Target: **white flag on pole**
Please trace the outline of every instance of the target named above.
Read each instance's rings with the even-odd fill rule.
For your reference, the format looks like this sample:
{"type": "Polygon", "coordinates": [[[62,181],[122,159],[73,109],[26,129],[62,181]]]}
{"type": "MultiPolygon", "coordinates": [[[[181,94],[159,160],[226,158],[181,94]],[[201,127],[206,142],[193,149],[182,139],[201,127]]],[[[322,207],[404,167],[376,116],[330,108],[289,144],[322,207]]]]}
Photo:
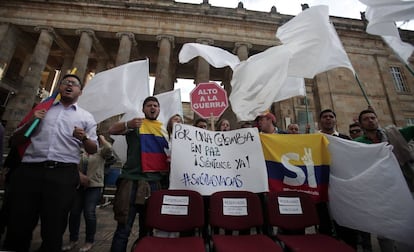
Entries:
{"type": "Polygon", "coordinates": [[[408,59],[412,54],[414,50],[414,46],[401,40],[398,29],[394,23],[398,21],[405,21],[414,19],[414,1],[387,0],[359,0],[368,6],[365,12],[366,17],[369,22],[366,29],[367,33],[382,36],[383,39],[388,45],[401,59],[404,63],[409,64],[408,59]]]}
{"type": "Polygon", "coordinates": [[[192,59],[199,56],[203,58],[211,65],[216,68],[220,68],[228,66],[234,70],[235,66],[241,62],[238,57],[220,48],[212,46],[196,43],[185,43],[179,53],[179,63],[186,63],[192,59]]]}
{"type": "Polygon", "coordinates": [[[149,65],[148,60],[142,60],[125,64],[97,74],[92,78],[83,90],[83,95],[80,96],[78,102],[79,106],[90,112],[98,123],[110,117],[124,113],[128,110],[138,108],[139,102],[149,96],[149,65]]]}
{"type": "Polygon", "coordinates": [[[288,76],[292,76],[306,78],[312,78],[317,74],[338,67],[346,67],[355,73],[351,63],[333,26],[329,22],[329,11],[328,6],[320,5],[322,6],[315,6],[305,10],[289,21],[285,24],[278,28],[276,35],[281,41],[292,53],[292,57],[289,62],[288,76]]]}
{"type": "Polygon", "coordinates": [[[240,62],[236,56],[220,48],[193,43],[189,44],[185,44],[180,52],[180,62],[185,63],[195,57],[200,56],[215,67],[220,67],[229,66],[233,68],[233,75],[231,83],[232,87],[232,91],[229,98],[233,109],[239,120],[253,120],[256,116],[269,108],[272,103],[300,95],[305,95],[304,78],[287,77],[287,66],[290,56],[290,52],[284,48],[284,46],[273,47],[261,53],[249,57],[246,61],[240,62]]]}
{"type": "Polygon", "coordinates": [[[249,57],[246,61],[242,61],[235,69],[233,73],[233,77],[231,81],[232,91],[229,97],[234,112],[240,121],[254,120],[256,116],[265,111],[270,107],[272,103],[292,97],[305,94],[304,83],[303,78],[288,78],[287,74],[288,70],[288,64],[286,64],[291,56],[290,52],[283,45],[269,48],[265,51],[249,57]]]}
{"type": "Polygon", "coordinates": [[[395,25],[393,24],[397,21],[403,21],[410,20],[414,19],[414,1],[388,0],[361,0],[359,1],[367,5],[367,8],[365,12],[365,16],[369,22],[366,31],[371,34],[377,35],[392,36],[398,36],[398,30],[394,29],[395,25]]]}
{"type": "Polygon", "coordinates": [[[367,144],[355,142],[331,136],[327,136],[330,142],[328,146],[331,156],[329,187],[329,205],[333,219],[340,225],[386,237],[404,243],[414,245],[413,235],[414,231],[414,200],[409,190],[398,163],[392,151],[392,147],[386,143],[374,144],[367,144]]]}
{"type": "Polygon", "coordinates": [[[408,60],[409,58],[412,54],[414,50],[414,46],[408,43],[402,41],[398,35],[398,37],[394,36],[382,36],[383,39],[388,45],[401,59],[404,63],[409,64],[408,60]]]}

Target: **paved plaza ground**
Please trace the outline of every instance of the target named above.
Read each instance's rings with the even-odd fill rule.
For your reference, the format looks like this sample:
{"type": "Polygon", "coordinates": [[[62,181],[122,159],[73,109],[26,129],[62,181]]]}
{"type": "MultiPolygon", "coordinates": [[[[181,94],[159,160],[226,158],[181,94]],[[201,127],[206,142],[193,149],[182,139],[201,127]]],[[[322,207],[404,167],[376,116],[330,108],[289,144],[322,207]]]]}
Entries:
{"type": "MultiPolygon", "coordinates": [[[[97,208],[96,212],[97,214],[97,232],[95,236],[95,242],[94,247],[89,251],[94,252],[105,252],[110,251],[111,242],[117,223],[113,218],[113,214],[112,205],[102,208],[97,208]]],[[[32,243],[32,251],[35,251],[39,247],[41,243],[40,232],[40,226],[39,224],[35,231],[32,243]]],[[[128,251],[130,251],[131,246],[134,241],[138,236],[138,217],[133,229],[130,238],[128,246],[128,251]]],[[[79,248],[83,245],[85,234],[84,221],[82,217],[80,232],[80,238],[79,242],[78,247],[71,251],[79,251],[79,248]]],[[[67,229],[64,236],[64,245],[69,241],[69,233],[67,229]]]]}

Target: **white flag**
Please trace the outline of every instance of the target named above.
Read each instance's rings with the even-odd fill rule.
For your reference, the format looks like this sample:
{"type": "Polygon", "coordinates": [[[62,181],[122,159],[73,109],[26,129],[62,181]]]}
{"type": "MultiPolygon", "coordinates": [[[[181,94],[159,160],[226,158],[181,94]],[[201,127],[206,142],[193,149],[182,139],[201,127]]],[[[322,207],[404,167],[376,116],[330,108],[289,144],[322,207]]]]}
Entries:
{"type": "Polygon", "coordinates": [[[388,45],[399,57],[404,63],[409,64],[408,59],[412,54],[414,50],[414,46],[401,40],[398,30],[394,22],[410,20],[414,19],[414,2],[395,0],[359,0],[363,3],[367,5],[365,16],[369,22],[366,31],[371,34],[376,35],[380,35],[388,45]]]}
{"type": "Polygon", "coordinates": [[[139,108],[139,102],[149,96],[149,65],[148,60],[142,60],[129,63],[101,72],[94,76],[85,87],[83,91],[83,95],[80,96],[78,102],[79,106],[90,112],[98,123],[110,117],[124,113],[131,109],[139,108]]]}
{"type": "Polygon", "coordinates": [[[265,51],[249,57],[246,61],[242,61],[235,69],[233,73],[233,77],[231,81],[232,91],[229,97],[234,112],[240,121],[254,120],[256,116],[265,111],[270,107],[272,103],[295,96],[304,95],[304,83],[303,79],[293,78],[288,78],[287,74],[289,58],[291,57],[290,51],[282,45],[269,48],[265,51]]]}
{"type": "Polygon", "coordinates": [[[194,43],[189,43],[184,45],[180,52],[180,63],[184,63],[198,56],[202,57],[208,62],[215,67],[219,67],[230,66],[233,70],[233,75],[231,83],[232,87],[232,91],[229,98],[233,109],[239,120],[253,120],[258,115],[269,108],[272,103],[300,95],[305,95],[304,78],[287,77],[287,62],[289,61],[290,53],[284,46],[273,47],[261,53],[255,55],[240,63],[239,59],[234,55],[220,48],[211,46],[194,43]]]}
{"type": "Polygon", "coordinates": [[[414,50],[414,46],[408,43],[402,41],[398,35],[398,37],[394,36],[382,36],[383,39],[388,45],[401,59],[404,63],[409,64],[408,60],[410,56],[411,56],[414,50]]]}
{"type": "Polygon", "coordinates": [[[387,0],[361,0],[359,1],[367,5],[367,8],[365,12],[365,16],[369,22],[366,31],[371,34],[377,35],[392,36],[398,36],[398,30],[394,29],[395,25],[393,24],[397,21],[403,21],[410,20],[414,19],[414,1],[387,0]]]}
{"type": "Polygon", "coordinates": [[[216,68],[220,68],[228,66],[234,70],[235,66],[240,63],[239,58],[236,56],[220,48],[212,46],[196,43],[185,43],[179,53],[179,63],[186,63],[195,57],[199,56],[205,59],[208,63],[216,68]]]}
{"type": "Polygon", "coordinates": [[[160,113],[157,119],[163,123],[164,127],[166,127],[168,122],[169,118],[175,114],[179,114],[182,118],[183,116],[183,112],[180,89],[170,91],[166,92],[155,95],[155,96],[158,100],[160,104],[160,113]]]}
{"type": "Polygon", "coordinates": [[[414,231],[414,200],[409,190],[398,163],[392,151],[392,147],[386,143],[374,144],[367,144],[355,142],[331,136],[327,136],[330,142],[328,147],[331,155],[332,162],[330,167],[329,190],[329,205],[333,219],[340,225],[386,237],[404,243],[414,245],[413,235],[414,231]]]}
{"type": "Polygon", "coordinates": [[[305,10],[285,24],[278,28],[276,35],[281,41],[292,53],[292,57],[289,62],[288,76],[292,76],[306,78],[312,78],[317,74],[338,67],[344,67],[349,68],[354,74],[355,72],[334,28],[329,22],[329,11],[328,6],[316,6],[305,10]]]}

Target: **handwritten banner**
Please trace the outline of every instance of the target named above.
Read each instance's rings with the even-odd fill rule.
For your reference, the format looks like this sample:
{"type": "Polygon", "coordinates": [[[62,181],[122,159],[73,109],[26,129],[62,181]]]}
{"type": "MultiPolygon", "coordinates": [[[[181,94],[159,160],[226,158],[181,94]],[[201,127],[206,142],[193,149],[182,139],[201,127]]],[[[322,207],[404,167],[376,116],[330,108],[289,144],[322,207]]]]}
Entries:
{"type": "Polygon", "coordinates": [[[236,130],[223,132],[206,130],[188,125],[180,124],[174,124],[171,145],[172,152],[171,156],[170,189],[188,189],[197,191],[203,195],[210,195],[216,191],[237,190],[244,190],[251,191],[256,193],[268,191],[268,180],[265,162],[259,135],[257,128],[247,128],[236,130]]]}

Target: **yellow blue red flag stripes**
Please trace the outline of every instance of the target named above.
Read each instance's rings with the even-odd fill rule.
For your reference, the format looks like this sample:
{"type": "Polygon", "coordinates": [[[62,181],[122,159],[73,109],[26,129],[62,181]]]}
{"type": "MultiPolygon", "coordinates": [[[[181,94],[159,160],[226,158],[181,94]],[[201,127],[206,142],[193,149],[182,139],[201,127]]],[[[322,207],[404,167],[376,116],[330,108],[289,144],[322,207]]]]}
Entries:
{"type": "MultiPolygon", "coordinates": [[[[52,105],[57,104],[60,100],[61,95],[57,92],[54,92],[54,93],[33,108],[23,119],[19,124],[18,127],[20,127],[29,122],[31,118],[32,118],[35,111],[44,109],[44,110],[48,111],[52,106],[52,105]]],[[[20,157],[22,157],[26,149],[30,144],[30,139],[28,139],[25,143],[19,146],[18,145],[18,149],[20,157]]],[[[40,119],[36,119],[32,124],[30,128],[30,131],[32,131],[26,136],[29,137],[34,129],[40,121],[40,119]]]]}
{"type": "Polygon", "coordinates": [[[160,121],[144,119],[144,120],[139,130],[140,135],[141,147],[141,156],[142,172],[165,172],[169,170],[169,165],[167,161],[167,156],[164,149],[167,148],[168,150],[168,143],[165,137],[165,131],[160,121]]]}
{"type": "Polygon", "coordinates": [[[286,134],[282,135],[276,134],[260,134],[261,141],[267,169],[268,173],[269,191],[284,191],[289,190],[302,191],[311,195],[316,202],[328,201],[329,168],[330,160],[330,156],[327,147],[328,141],[324,135],[320,134],[298,134],[300,135],[286,134]]]}

